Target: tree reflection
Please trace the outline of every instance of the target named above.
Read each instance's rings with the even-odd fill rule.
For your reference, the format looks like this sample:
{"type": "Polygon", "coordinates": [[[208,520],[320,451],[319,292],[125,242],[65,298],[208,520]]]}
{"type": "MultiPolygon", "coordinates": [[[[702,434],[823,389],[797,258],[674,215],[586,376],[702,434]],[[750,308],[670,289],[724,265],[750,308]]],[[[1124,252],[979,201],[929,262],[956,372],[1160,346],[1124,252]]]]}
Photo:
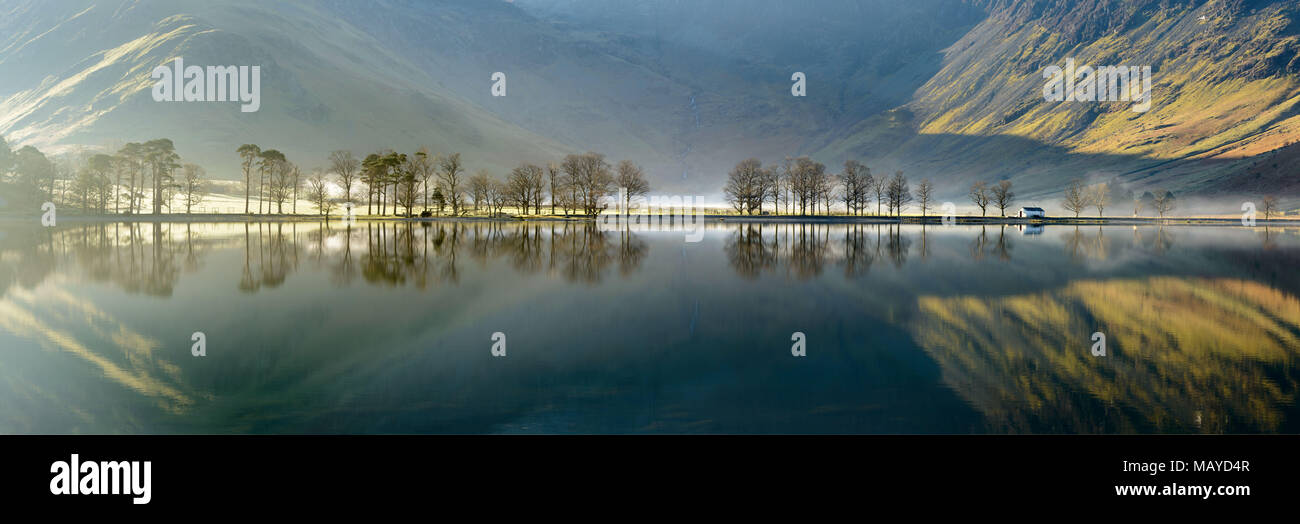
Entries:
{"type": "Polygon", "coordinates": [[[763,234],[765,224],[751,224],[741,224],[736,230],[735,234],[728,238],[724,245],[724,249],[733,270],[741,277],[749,280],[756,279],[764,272],[777,266],[779,258],[779,235],[774,235],[770,242],[763,234]]]}
{"type": "Polygon", "coordinates": [[[745,223],[736,226],[732,235],[726,240],[723,248],[732,269],[743,278],[753,280],[768,272],[781,270],[799,280],[818,278],[832,264],[842,266],[845,277],[856,278],[866,275],[878,260],[887,259],[899,268],[907,263],[913,241],[898,225],[858,224],[833,225],[804,223],[782,224],[745,223]]]}
{"type": "Polygon", "coordinates": [[[878,256],[878,244],[872,244],[865,231],[867,226],[855,224],[845,228],[844,237],[844,273],[846,277],[859,277],[868,273],[878,256]]]}
{"type": "Polygon", "coordinates": [[[1109,242],[1105,235],[1105,230],[1102,226],[1097,227],[1095,232],[1090,232],[1076,225],[1065,237],[1065,249],[1072,260],[1077,262],[1089,259],[1096,260],[1107,260],[1111,249],[1109,242]]]}
{"type": "Polygon", "coordinates": [[[0,264],[0,272],[3,276],[0,292],[15,284],[27,288],[34,287],[56,272],[60,265],[70,262],[84,268],[84,274],[90,281],[112,283],[129,292],[164,297],[171,295],[180,275],[183,263],[187,267],[197,267],[195,262],[180,257],[199,257],[202,249],[193,245],[184,227],[158,223],[108,224],[98,223],[69,228],[14,228],[4,231],[3,256],[4,264],[0,264]],[[179,246],[174,234],[182,235],[179,246]]]}
{"type": "Polygon", "coordinates": [[[197,271],[207,256],[218,248],[239,249],[243,261],[235,287],[246,294],[282,287],[306,259],[313,267],[327,271],[332,285],[349,286],[359,278],[370,285],[427,287],[439,283],[456,284],[461,277],[461,252],[468,250],[472,261],[481,269],[501,260],[518,273],[535,274],[545,271],[573,282],[598,283],[615,269],[624,276],[639,271],[650,245],[630,230],[606,232],[587,222],[513,224],[495,221],[467,222],[301,222],[240,223],[236,224],[168,224],[164,223],[92,224],[55,229],[19,227],[2,238],[10,262],[0,266],[4,289],[15,283],[30,288],[47,278],[66,262],[76,263],[92,281],[112,282],[128,292],[170,297],[182,271],[197,271]]]}

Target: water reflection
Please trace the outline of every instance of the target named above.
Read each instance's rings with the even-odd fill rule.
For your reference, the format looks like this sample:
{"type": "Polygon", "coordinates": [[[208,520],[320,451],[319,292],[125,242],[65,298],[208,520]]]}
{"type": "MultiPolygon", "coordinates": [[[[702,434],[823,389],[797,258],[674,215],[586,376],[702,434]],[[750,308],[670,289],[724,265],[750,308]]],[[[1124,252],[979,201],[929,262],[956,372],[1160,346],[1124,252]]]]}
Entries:
{"type": "Polygon", "coordinates": [[[562,276],[568,281],[598,284],[615,268],[622,276],[637,272],[650,246],[632,231],[603,231],[589,223],[573,222],[522,225],[481,220],[476,222],[247,223],[241,224],[87,224],[52,230],[18,227],[8,230],[3,248],[7,259],[0,269],[10,276],[3,279],[4,290],[15,283],[29,289],[63,268],[76,267],[91,281],[113,283],[126,292],[167,298],[179,281],[182,271],[197,272],[208,253],[238,245],[242,254],[242,271],[236,286],[241,292],[252,293],[281,287],[307,257],[316,268],[328,269],[333,284],[346,287],[359,277],[369,285],[426,287],[435,282],[457,283],[464,260],[482,267],[495,260],[506,260],[514,270],[524,274],[545,272],[562,276]]]}
{"type": "Polygon", "coordinates": [[[1300,380],[1300,236],[1295,228],[1046,226],[1033,233],[1014,226],[961,227],[751,222],[710,224],[701,244],[684,243],[681,233],[601,229],[583,222],[360,222],[353,223],[79,224],[50,228],[0,222],[0,432],[442,432],[577,431],[939,433],[1298,432],[1300,380]],[[489,333],[510,332],[511,356],[506,365],[487,356],[489,333]],[[788,343],[791,331],[807,332],[811,356],[792,366],[788,343]],[[188,353],[189,335],[207,331],[210,356],[197,361],[188,353]],[[1098,360],[1088,352],[1093,331],[1106,332],[1112,356],[1098,360]]]}
{"type": "Polygon", "coordinates": [[[1294,409],[1300,378],[1300,300],[1262,284],[1234,279],[1150,278],[1144,279],[1076,282],[1059,289],[1006,297],[920,297],[921,316],[912,329],[921,346],[942,366],[945,383],[985,414],[991,432],[1072,432],[1091,433],[1140,432],[1277,432],[1294,409]],[[1107,334],[1110,356],[1095,358],[1088,352],[1094,330],[1107,334]]]}
{"type": "MultiPolygon", "coordinates": [[[[898,267],[906,266],[914,242],[912,235],[904,234],[898,225],[882,225],[850,224],[837,227],[815,224],[740,224],[725,240],[724,249],[732,267],[738,275],[752,280],[767,272],[777,271],[800,280],[807,280],[819,277],[830,264],[842,267],[846,276],[863,276],[878,261],[887,261],[898,267]]],[[[930,255],[926,229],[919,229],[920,255],[923,259],[930,255]]]]}

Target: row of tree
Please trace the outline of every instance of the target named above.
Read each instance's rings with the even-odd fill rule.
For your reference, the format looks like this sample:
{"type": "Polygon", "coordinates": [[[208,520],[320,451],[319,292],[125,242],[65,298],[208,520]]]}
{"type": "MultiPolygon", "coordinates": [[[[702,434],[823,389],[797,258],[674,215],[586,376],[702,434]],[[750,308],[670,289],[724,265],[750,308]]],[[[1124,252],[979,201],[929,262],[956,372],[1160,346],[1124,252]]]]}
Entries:
{"type": "Polygon", "coordinates": [[[981,217],[986,216],[989,206],[995,207],[999,210],[1000,216],[1005,217],[1007,211],[1014,203],[1016,198],[1012,182],[1005,179],[991,185],[982,181],[977,181],[972,184],[968,194],[971,201],[981,210],[981,217]]]}
{"type": "MultiPolygon", "coordinates": [[[[409,155],[385,149],[360,159],[345,149],[330,153],[325,168],[316,168],[307,176],[279,150],[247,144],[237,147],[243,179],[246,214],[282,213],[294,213],[302,190],[323,215],[340,205],[365,203],[367,214],[394,215],[441,215],[461,216],[481,212],[500,214],[509,206],[523,213],[541,214],[546,205],[551,213],[597,215],[609,207],[609,200],[623,187],[623,205],[651,190],[643,169],[626,159],[613,166],[600,153],[571,154],[546,166],[524,163],[499,180],[483,169],[469,176],[460,154],[433,155],[425,147],[409,155]]],[[[178,199],[186,214],[192,212],[205,198],[205,170],[196,164],[182,164],[172,141],[166,138],[124,145],[117,152],[50,158],[32,145],[13,151],[0,136],[0,179],[16,199],[27,201],[43,200],[95,214],[171,213],[178,199]]]]}
{"type": "Polygon", "coordinates": [[[302,170],[277,149],[263,149],[253,144],[245,144],[236,149],[241,161],[240,165],[244,180],[245,196],[245,214],[252,213],[251,200],[255,191],[257,202],[257,214],[270,213],[274,206],[276,213],[283,213],[286,200],[291,203],[290,213],[296,213],[298,194],[302,179],[302,170]],[[252,178],[255,170],[257,175],[256,181],[252,178]],[[254,182],[257,188],[254,192],[254,182]]]}
{"type": "MultiPolygon", "coordinates": [[[[315,170],[307,179],[307,196],[317,206],[319,213],[328,215],[337,204],[359,203],[363,190],[367,214],[415,216],[417,206],[421,216],[445,215],[458,216],[485,211],[499,216],[508,205],[523,214],[541,214],[548,203],[552,215],[559,209],[565,214],[598,215],[608,207],[608,199],[623,189],[623,205],[628,205],[633,197],[646,195],[651,189],[643,170],[631,161],[623,160],[613,167],[600,153],[571,154],[546,166],[524,163],[510,171],[503,180],[495,178],[486,169],[469,176],[459,153],[436,155],[423,148],[410,155],[389,150],[373,153],[360,160],[350,151],[341,150],[330,153],[328,168],[315,170]],[[331,192],[334,184],[341,188],[341,195],[331,192]]],[[[252,162],[245,159],[245,177],[250,181],[252,162]]],[[[245,145],[239,151],[255,151],[257,146],[245,145]]]]}
{"type": "Polygon", "coordinates": [[[796,158],[788,157],[779,164],[765,166],[758,159],[752,158],[741,161],[730,171],[723,192],[728,203],[740,214],[764,214],[767,203],[774,212],[803,215],[830,214],[833,203],[843,203],[843,208],[851,215],[862,215],[870,212],[873,202],[876,215],[898,216],[914,202],[918,203],[923,215],[928,213],[933,204],[934,186],[928,179],[920,181],[914,194],[907,178],[899,171],[890,176],[875,176],[868,167],[854,160],[845,161],[843,170],[837,174],[827,172],[826,165],[804,156],[796,158]]]}
{"type": "MultiPolygon", "coordinates": [[[[729,172],[723,192],[728,203],[740,214],[766,214],[765,209],[799,215],[831,214],[832,203],[843,203],[842,210],[851,215],[861,215],[874,205],[876,215],[897,216],[914,203],[918,204],[923,217],[928,215],[934,203],[934,186],[928,179],[920,181],[914,192],[902,171],[896,171],[893,176],[875,176],[868,167],[855,160],[846,161],[840,174],[828,173],[824,164],[805,157],[788,158],[779,164],[766,166],[755,157],[741,161],[729,172]]],[[[1077,218],[1085,209],[1096,208],[1099,217],[1115,201],[1123,198],[1112,183],[1104,182],[1088,185],[1077,179],[1070,181],[1060,204],[1077,218]]],[[[1017,200],[1012,181],[1003,179],[993,184],[983,181],[973,182],[967,196],[984,218],[992,207],[1004,218],[1017,200]]],[[[1133,194],[1134,216],[1138,216],[1145,207],[1153,210],[1162,218],[1176,207],[1176,198],[1169,190],[1133,194]]],[[[1267,220],[1279,212],[1279,200],[1274,196],[1266,196],[1260,201],[1259,210],[1267,220]]]]}
{"type": "Polygon", "coordinates": [[[171,139],[162,138],[139,143],[128,143],[115,152],[63,156],[52,160],[38,149],[29,145],[12,152],[4,138],[0,136],[0,172],[8,186],[24,199],[39,199],[94,213],[138,214],[148,207],[153,213],[170,212],[178,194],[182,196],[182,204],[188,212],[202,200],[204,169],[194,164],[182,164],[171,139]]]}
{"type": "MultiPolygon", "coordinates": [[[[280,151],[246,144],[237,148],[244,183],[245,213],[284,213],[286,201],[295,215],[300,188],[324,215],[340,204],[360,205],[363,192],[367,214],[414,216],[453,215],[487,212],[496,216],[509,206],[522,213],[541,214],[548,204],[550,213],[599,215],[622,188],[620,205],[629,209],[633,199],[650,191],[643,169],[626,159],[613,166],[599,153],[572,154],[544,166],[524,162],[499,180],[483,169],[469,175],[459,153],[436,155],[424,147],[409,155],[385,149],[360,159],[346,149],[330,153],[326,167],[314,169],[308,177],[280,151]]],[[[199,165],[182,163],[172,141],[165,138],[126,144],[114,152],[49,158],[32,145],[13,151],[0,136],[0,178],[20,199],[41,199],[92,213],[137,214],[149,209],[152,213],[172,212],[177,200],[188,214],[204,201],[205,171],[199,165]]],[[[915,203],[924,217],[933,207],[934,185],[922,179],[914,189],[901,171],[881,176],[856,160],[847,160],[840,173],[829,173],[825,165],[804,155],[767,166],[754,157],[739,162],[728,174],[723,193],[729,204],[740,214],[786,213],[804,215],[831,214],[833,205],[852,215],[874,214],[898,216],[915,203]]],[[[1109,181],[1088,185],[1076,178],[1067,185],[1060,204],[1077,217],[1092,207],[1102,217],[1107,207],[1130,198],[1109,181]]],[[[994,183],[974,182],[967,195],[984,217],[992,207],[1004,217],[1017,199],[1010,180],[994,183]]],[[[1173,192],[1161,190],[1132,195],[1134,217],[1147,208],[1163,217],[1177,206],[1173,192]]],[[[1279,199],[1269,195],[1260,201],[1259,210],[1267,220],[1279,212],[1279,199]]]]}

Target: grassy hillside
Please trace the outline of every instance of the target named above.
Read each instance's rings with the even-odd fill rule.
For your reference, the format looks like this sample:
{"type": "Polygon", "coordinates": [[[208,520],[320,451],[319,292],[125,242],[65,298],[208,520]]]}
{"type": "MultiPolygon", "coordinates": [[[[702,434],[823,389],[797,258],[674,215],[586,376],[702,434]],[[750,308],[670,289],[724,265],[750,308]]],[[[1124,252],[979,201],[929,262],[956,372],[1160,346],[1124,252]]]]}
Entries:
{"type": "Polygon", "coordinates": [[[943,69],[927,81],[904,108],[913,115],[911,135],[882,143],[878,126],[864,126],[826,149],[827,156],[861,155],[879,157],[882,163],[948,175],[955,192],[975,178],[1011,178],[1033,192],[1050,192],[1071,177],[1118,177],[1136,187],[1160,186],[1205,192],[1242,185],[1234,181],[1243,159],[1264,154],[1295,141],[1300,135],[1296,104],[1300,100],[1297,7],[1293,2],[1109,0],[1066,2],[1024,0],[989,2],[989,18],[946,50],[943,69]],[[1043,100],[1043,68],[1052,65],[1064,67],[1066,58],[1074,58],[1079,65],[1149,65],[1154,71],[1153,108],[1145,113],[1132,112],[1128,103],[1057,103],[1043,100]],[[931,154],[936,144],[961,144],[942,157],[931,154]],[[1046,147],[1042,151],[1020,146],[1035,143],[1046,147]]]}

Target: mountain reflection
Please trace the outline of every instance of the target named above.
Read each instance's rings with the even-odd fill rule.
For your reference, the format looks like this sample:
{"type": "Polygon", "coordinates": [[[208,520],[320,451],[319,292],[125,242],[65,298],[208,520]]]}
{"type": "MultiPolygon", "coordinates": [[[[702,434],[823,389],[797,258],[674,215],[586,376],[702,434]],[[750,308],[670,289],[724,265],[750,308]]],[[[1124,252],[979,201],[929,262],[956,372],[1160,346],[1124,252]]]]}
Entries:
{"type": "Polygon", "coordinates": [[[701,244],[686,243],[679,232],[644,231],[579,222],[431,221],[424,222],[70,223],[54,228],[0,221],[0,426],[15,432],[617,432],[682,432],[1009,433],[1293,433],[1300,429],[1300,273],[1300,231],[1294,228],[1045,226],[1040,228],[728,221],[706,230],[701,244]],[[797,329],[817,344],[809,366],[790,367],[786,342],[797,329]],[[492,334],[510,334],[510,367],[489,355],[492,334]],[[191,356],[191,333],[205,332],[209,356],[191,356]],[[1106,334],[1109,357],[1091,356],[1091,334],[1106,334]],[[778,358],[753,358],[756,349],[778,358]]]}
{"type": "Polygon", "coordinates": [[[1294,364],[1300,357],[1300,302],[1293,296],[1259,283],[1233,279],[1155,277],[1143,279],[1074,282],[1058,290],[1006,297],[920,297],[920,317],[911,328],[919,345],[941,365],[944,383],[984,414],[992,432],[1161,432],[1278,432],[1300,386],[1300,370],[1294,364]],[[1093,357],[1090,351],[1092,333],[1099,331],[1107,336],[1109,357],[1093,357]]]}

